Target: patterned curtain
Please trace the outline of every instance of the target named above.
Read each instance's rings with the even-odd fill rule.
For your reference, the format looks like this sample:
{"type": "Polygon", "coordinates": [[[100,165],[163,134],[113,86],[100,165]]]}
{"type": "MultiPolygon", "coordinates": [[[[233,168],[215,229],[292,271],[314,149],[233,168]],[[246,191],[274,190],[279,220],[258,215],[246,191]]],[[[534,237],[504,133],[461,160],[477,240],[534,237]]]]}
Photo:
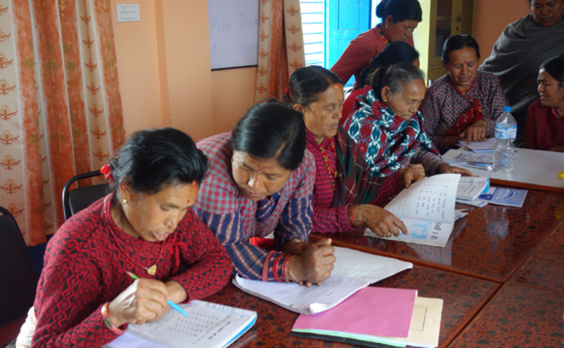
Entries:
{"type": "Polygon", "coordinates": [[[64,220],[61,199],[62,189],[67,180],[76,174],[99,169],[124,141],[121,100],[119,93],[110,4],[109,0],[0,0],[0,204],[10,210],[16,218],[28,245],[36,245],[46,241],[46,234],[54,233],[64,220]]]}
{"type": "Polygon", "coordinates": [[[270,98],[281,100],[288,85],[290,76],[296,69],[305,66],[304,48],[299,0],[260,0],[259,17],[259,26],[258,65],[255,96],[255,102],[270,98]]]}

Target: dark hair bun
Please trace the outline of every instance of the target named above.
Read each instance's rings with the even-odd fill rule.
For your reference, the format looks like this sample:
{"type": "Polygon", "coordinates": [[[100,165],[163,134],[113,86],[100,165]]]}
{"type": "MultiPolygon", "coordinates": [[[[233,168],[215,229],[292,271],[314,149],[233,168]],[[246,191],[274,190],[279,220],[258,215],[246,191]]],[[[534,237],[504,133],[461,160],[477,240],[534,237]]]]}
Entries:
{"type": "Polygon", "coordinates": [[[376,16],[384,20],[391,15],[393,23],[402,22],[408,20],[414,20],[420,22],[422,21],[422,10],[418,0],[389,0],[385,1],[381,1],[376,8],[376,16]]]}

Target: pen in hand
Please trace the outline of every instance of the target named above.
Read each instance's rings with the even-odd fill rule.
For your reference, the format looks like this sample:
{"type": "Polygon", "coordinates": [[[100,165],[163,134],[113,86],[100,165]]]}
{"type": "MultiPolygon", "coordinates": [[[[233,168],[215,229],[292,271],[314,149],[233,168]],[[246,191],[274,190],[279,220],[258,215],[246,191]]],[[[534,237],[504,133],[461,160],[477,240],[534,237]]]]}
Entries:
{"type": "MultiPolygon", "coordinates": [[[[170,300],[167,300],[168,305],[180,313],[187,317],[188,317],[188,314],[180,307],[176,304],[170,300]]],[[[139,277],[134,274],[130,272],[126,271],[126,272],[131,278],[135,280],[139,279],[139,277]]]]}

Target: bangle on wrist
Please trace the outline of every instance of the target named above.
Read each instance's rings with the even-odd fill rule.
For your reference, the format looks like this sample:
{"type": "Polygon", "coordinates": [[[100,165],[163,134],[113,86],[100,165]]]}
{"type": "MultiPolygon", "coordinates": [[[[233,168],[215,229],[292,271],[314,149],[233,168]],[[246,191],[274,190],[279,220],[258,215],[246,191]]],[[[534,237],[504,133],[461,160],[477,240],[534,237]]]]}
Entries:
{"type": "Polygon", "coordinates": [[[284,279],[285,282],[290,283],[289,275],[290,276],[292,275],[290,274],[289,273],[289,265],[290,261],[293,256],[286,254],[284,257],[282,268],[283,275],[284,279]]]}
{"type": "Polygon", "coordinates": [[[262,276],[262,281],[268,281],[268,273],[271,256],[277,252],[273,250],[267,254],[267,255],[264,261],[262,276]]]}
{"type": "Polygon", "coordinates": [[[347,208],[347,213],[349,224],[350,226],[354,228],[358,228],[359,227],[354,221],[353,213],[354,205],[349,205],[347,208]]]}
{"type": "Polygon", "coordinates": [[[111,321],[109,317],[109,302],[106,302],[101,308],[101,313],[103,320],[104,324],[113,332],[118,335],[122,335],[125,331],[114,325],[111,321]]]}
{"type": "MultiPolygon", "coordinates": [[[[285,254],[281,253],[274,259],[273,266],[273,275],[275,280],[279,282],[281,282],[283,281],[280,276],[279,278],[278,271],[279,273],[278,265],[281,259],[284,258],[285,254]]],[[[283,265],[282,266],[283,268],[283,265]]]]}

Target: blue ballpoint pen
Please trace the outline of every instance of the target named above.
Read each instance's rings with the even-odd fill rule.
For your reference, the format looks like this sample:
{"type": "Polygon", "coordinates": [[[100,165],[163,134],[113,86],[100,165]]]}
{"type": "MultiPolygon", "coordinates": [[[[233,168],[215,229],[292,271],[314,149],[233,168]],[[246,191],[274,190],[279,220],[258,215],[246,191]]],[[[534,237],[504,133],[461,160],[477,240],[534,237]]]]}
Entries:
{"type": "MultiPolygon", "coordinates": [[[[170,300],[167,300],[167,302],[171,307],[179,312],[185,316],[188,317],[188,314],[180,307],[176,304],[170,300]]],[[[130,272],[127,272],[130,277],[135,280],[139,279],[139,277],[134,274],[130,272]]]]}

